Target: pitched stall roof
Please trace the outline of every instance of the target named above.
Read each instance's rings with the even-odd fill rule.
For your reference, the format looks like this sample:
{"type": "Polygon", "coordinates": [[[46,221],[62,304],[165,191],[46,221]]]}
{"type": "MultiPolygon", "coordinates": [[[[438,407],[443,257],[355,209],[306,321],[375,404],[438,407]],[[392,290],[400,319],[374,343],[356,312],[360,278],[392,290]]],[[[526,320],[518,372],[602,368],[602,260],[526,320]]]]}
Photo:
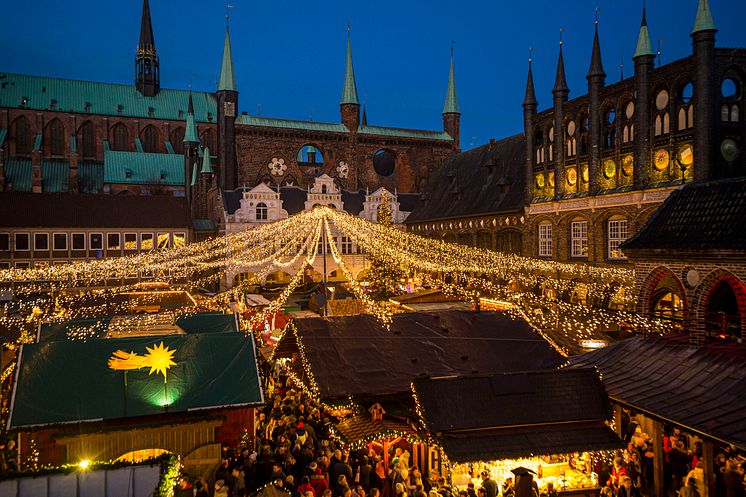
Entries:
{"type": "Polygon", "coordinates": [[[335,429],[340,433],[341,437],[348,445],[357,446],[372,439],[393,438],[400,436],[404,432],[410,436],[417,436],[417,432],[410,424],[400,420],[394,419],[384,415],[384,419],[374,421],[369,413],[364,413],[346,419],[339,423],[335,429]]]}
{"type": "Polygon", "coordinates": [[[238,333],[214,333],[134,338],[79,341],[54,341],[23,345],[19,355],[18,370],[8,424],[9,429],[22,427],[105,420],[164,414],[166,404],[170,415],[196,409],[237,407],[262,404],[263,398],[255,356],[253,337],[238,333]],[[159,372],[151,375],[147,367],[127,371],[127,388],[124,392],[124,371],[109,368],[108,363],[115,351],[122,350],[144,356],[149,348],[161,344],[174,352],[172,365],[167,371],[167,384],[159,372]]]}
{"type": "Polygon", "coordinates": [[[632,256],[636,250],[661,250],[670,255],[670,250],[690,251],[719,250],[733,251],[742,254],[746,247],[746,230],[743,223],[746,218],[746,177],[726,180],[690,184],[673,191],[642,228],[623,244],[622,248],[632,256]]]}
{"type": "MultiPolygon", "coordinates": [[[[161,89],[154,97],[146,97],[139,93],[134,85],[96,82],[9,73],[0,73],[0,107],[19,108],[26,108],[34,110],[57,110],[71,113],[176,120],[185,120],[187,113],[189,90],[161,89]]],[[[217,104],[214,94],[207,92],[192,92],[196,122],[217,122],[217,104]],[[211,114],[212,120],[208,119],[208,113],[211,114]]]]}
{"type": "Polygon", "coordinates": [[[158,196],[131,196],[60,193],[5,192],[0,197],[0,212],[14,212],[13,216],[0,216],[0,227],[52,228],[189,228],[191,223],[186,201],[184,197],[158,196]]]}
{"type": "Polygon", "coordinates": [[[291,358],[298,350],[298,343],[302,344],[303,368],[312,371],[321,399],[334,399],[354,396],[395,394],[409,391],[410,382],[419,375],[451,375],[555,368],[564,362],[563,357],[525,322],[498,312],[481,312],[451,311],[439,313],[407,313],[394,315],[390,331],[386,329],[371,315],[361,315],[298,319],[283,336],[276,349],[276,356],[291,358]]]}
{"type": "Polygon", "coordinates": [[[613,400],[707,437],[746,449],[746,359],[746,347],[738,344],[711,344],[705,347],[690,347],[687,336],[645,336],[629,339],[570,359],[570,368],[596,367],[602,374],[607,391],[613,400]]]}
{"type": "Polygon", "coordinates": [[[622,446],[622,442],[604,422],[611,417],[611,410],[606,393],[597,372],[592,369],[570,370],[436,378],[420,378],[413,381],[412,387],[428,431],[439,438],[449,459],[458,462],[465,462],[530,456],[547,453],[561,454],[584,450],[614,449],[622,446]],[[448,409],[442,409],[443,400],[448,399],[448,409]]]}
{"type": "Polygon", "coordinates": [[[500,212],[515,212],[521,210],[524,202],[525,166],[525,138],[521,135],[515,135],[450,157],[437,169],[433,172],[421,200],[407,220],[408,222],[468,216],[500,212]]]}

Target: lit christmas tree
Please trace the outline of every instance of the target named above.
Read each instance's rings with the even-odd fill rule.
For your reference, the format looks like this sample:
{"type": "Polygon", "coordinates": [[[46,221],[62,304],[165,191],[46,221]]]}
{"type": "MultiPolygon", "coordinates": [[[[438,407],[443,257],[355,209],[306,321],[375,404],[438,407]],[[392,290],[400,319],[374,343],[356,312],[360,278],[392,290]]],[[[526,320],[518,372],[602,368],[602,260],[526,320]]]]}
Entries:
{"type": "MultiPolygon", "coordinates": [[[[404,276],[404,272],[393,259],[381,254],[371,254],[369,257],[371,264],[369,270],[369,278],[371,286],[375,293],[382,298],[387,298],[401,293],[400,288],[401,281],[404,276]]],[[[377,223],[385,227],[390,227],[392,224],[392,214],[388,196],[384,193],[382,196],[382,202],[377,210],[377,223]]]]}

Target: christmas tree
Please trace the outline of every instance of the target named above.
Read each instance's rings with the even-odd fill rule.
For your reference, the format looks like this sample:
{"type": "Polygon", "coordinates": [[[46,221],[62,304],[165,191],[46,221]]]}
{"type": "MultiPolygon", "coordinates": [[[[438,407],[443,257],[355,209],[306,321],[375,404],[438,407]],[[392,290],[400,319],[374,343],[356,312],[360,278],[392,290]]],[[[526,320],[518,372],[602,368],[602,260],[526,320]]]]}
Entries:
{"type": "MultiPolygon", "coordinates": [[[[369,277],[371,283],[371,287],[378,296],[382,298],[387,298],[401,293],[400,288],[401,280],[404,276],[404,272],[399,266],[396,261],[385,254],[377,253],[372,253],[369,257],[370,262],[369,277]]],[[[382,196],[382,201],[377,210],[377,223],[383,226],[388,227],[392,225],[392,214],[388,196],[384,193],[382,196]]]]}

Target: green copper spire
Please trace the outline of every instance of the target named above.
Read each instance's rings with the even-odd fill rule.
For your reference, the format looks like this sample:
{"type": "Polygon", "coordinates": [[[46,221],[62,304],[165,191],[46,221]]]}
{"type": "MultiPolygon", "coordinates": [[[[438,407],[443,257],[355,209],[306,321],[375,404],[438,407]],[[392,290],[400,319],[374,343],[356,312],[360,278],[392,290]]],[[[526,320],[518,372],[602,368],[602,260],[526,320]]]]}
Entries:
{"type": "Polygon", "coordinates": [[[192,167],[192,173],[191,186],[196,186],[197,182],[197,174],[198,164],[195,162],[192,167]]]}
{"type": "Polygon", "coordinates": [[[350,29],[348,25],[348,36],[347,53],[345,77],[343,92],[340,104],[352,104],[359,105],[353,66],[350,33],[350,29]]]}
{"type": "Polygon", "coordinates": [[[453,47],[451,47],[450,71],[449,76],[446,98],[443,110],[443,114],[450,113],[460,113],[457,97],[455,80],[454,67],[453,47]]]}
{"type": "Polygon", "coordinates": [[[237,91],[233,66],[231,46],[228,28],[226,24],[226,33],[224,45],[224,51],[223,55],[221,73],[218,91],[226,90],[231,91],[237,91]]]}
{"type": "Polygon", "coordinates": [[[211,166],[211,162],[210,153],[209,147],[205,147],[203,153],[203,158],[202,167],[200,173],[205,174],[213,174],[214,172],[211,166]]]}
{"type": "Polygon", "coordinates": [[[642,56],[652,56],[656,55],[653,51],[646,19],[646,10],[643,6],[643,12],[642,19],[636,49],[632,59],[642,56]]]}
{"type": "Polygon", "coordinates": [[[199,140],[195,123],[194,117],[194,113],[192,96],[191,89],[189,95],[188,111],[186,119],[186,126],[185,133],[183,141],[185,143],[199,143],[199,140]]]}
{"type": "Polygon", "coordinates": [[[702,31],[716,31],[715,25],[709,5],[707,0],[699,0],[695,21],[692,32],[691,34],[702,31]]]}

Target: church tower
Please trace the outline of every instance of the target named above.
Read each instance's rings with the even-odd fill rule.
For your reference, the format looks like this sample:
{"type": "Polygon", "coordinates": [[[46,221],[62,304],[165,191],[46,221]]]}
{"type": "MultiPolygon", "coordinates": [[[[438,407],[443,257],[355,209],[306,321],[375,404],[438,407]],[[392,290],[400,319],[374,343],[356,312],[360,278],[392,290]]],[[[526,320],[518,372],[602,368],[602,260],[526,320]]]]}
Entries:
{"type": "Polygon", "coordinates": [[[454,149],[456,152],[460,151],[460,111],[458,103],[455,80],[454,65],[453,48],[451,48],[450,70],[446,97],[442,115],[443,119],[444,129],[454,140],[454,149]]]}
{"type": "Polygon", "coordinates": [[[148,97],[152,97],[156,95],[160,88],[160,78],[159,61],[155,46],[149,4],[148,0],[143,0],[140,36],[136,55],[135,66],[136,73],[135,78],[136,89],[144,96],[148,97]]]}
{"type": "Polygon", "coordinates": [[[232,59],[232,52],[227,20],[220,80],[216,95],[218,100],[217,105],[218,119],[217,123],[218,141],[218,175],[219,185],[222,190],[234,190],[237,186],[237,164],[235,142],[235,123],[238,105],[238,96],[232,59]]]}
{"type": "Polygon", "coordinates": [[[341,119],[343,124],[353,133],[357,132],[360,121],[360,105],[358,97],[354,73],[351,47],[350,30],[348,25],[348,38],[345,77],[344,81],[343,92],[340,104],[341,119]]]}
{"type": "Polygon", "coordinates": [[[185,134],[183,139],[184,155],[185,195],[191,206],[194,202],[194,192],[193,188],[195,185],[194,177],[196,173],[196,163],[198,159],[198,154],[199,140],[194,118],[194,110],[191,90],[189,95],[185,134]],[[190,184],[190,177],[192,180],[190,184]]]}

